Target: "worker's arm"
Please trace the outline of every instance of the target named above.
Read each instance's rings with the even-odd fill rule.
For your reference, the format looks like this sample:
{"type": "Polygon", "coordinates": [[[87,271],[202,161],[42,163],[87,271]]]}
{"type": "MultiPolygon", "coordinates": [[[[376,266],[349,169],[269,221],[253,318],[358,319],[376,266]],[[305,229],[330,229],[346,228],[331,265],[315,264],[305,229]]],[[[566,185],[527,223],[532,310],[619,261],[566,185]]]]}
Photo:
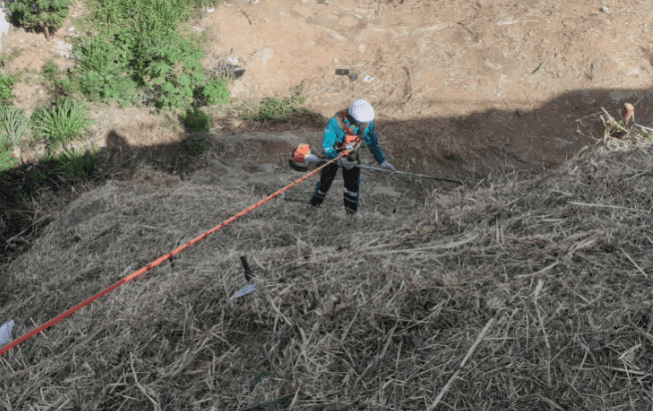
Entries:
{"type": "Polygon", "coordinates": [[[368,147],[378,163],[381,164],[386,162],[384,155],[379,145],[377,136],[375,132],[373,120],[365,131],[363,136],[368,147]]]}
{"type": "Polygon", "coordinates": [[[338,137],[341,132],[337,121],[334,116],[330,121],[325,129],[324,133],[323,146],[323,150],[330,160],[337,158],[339,154],[336,151],[334,147],[338,137]]]}

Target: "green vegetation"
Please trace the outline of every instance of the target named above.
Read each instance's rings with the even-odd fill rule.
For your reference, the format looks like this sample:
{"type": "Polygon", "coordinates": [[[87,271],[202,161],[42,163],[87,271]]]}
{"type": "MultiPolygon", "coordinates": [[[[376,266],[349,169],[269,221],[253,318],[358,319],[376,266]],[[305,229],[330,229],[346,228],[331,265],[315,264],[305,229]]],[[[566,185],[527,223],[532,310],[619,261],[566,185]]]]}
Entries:
{"type": "Polygon", "coordinates": [[[72,5],[72,1],[68,0],[40,0],[36,1],[30,0],[17,0],[7,4],[7,8],[13,12],[10,18],[11,22],[21,25],[27,29],[34,29],[38,28],[43,29],[47,39],[50,40],[50,33],[51,29],[59,29],[63,24],[68,12],[68,8],[72,5]]]}
{"type": "MultiPolygon", "coordinates": [[[[214,119],[199,110],[199,106],[227,104],[231,102],[228,84],[235,78],[204,69],[200,62],[205,56],[203,49],[209,40],[208,32],[200,33],[178,30],[179,24],[200,15],[204,7],[215,7],[220,0],[85,0],[86,5],[92,13],[74,20],[76,29],[85,35],[72,41],[76,65],[63,74],[52,60],[46,61],[41,71],[27,70],[0,77],[0,179],[5,178],[19,162],[21,148],[33,141],[22,141],[27,136],[46,143],[47,151],[45,161],[55,161],[59,177],[70,179],[91,177],[98,168],[98,160],[93,152],[80,153],[69,145],[83,138],[92,123],[84,102],[101,103],[118,102],[123,108],[132,105],[153,106],[157,112],[183,109],[187,111],[183,124],[194,134],[185,143],[191,156],[204,153],[207,145],[207,134],[214,119]],[[52,101],[35,109],[30,118],[26,118],[25,110],[12,107],[15,97],[12,93],[14,84],[20,81],[30,84],[39,76],[52,101]],[[65,152],[56,158],[53,153],[61,147],[65,152]]],[[[20,0],[7,6],[13,11],[12,22],[26,29],[59,28],[69,13],[70,0],[20,0]]],[[[301,88],[286,100],[271,99],[255,104],[238,116],[247,121],[289,121],[294,113],[312,115],[298,106],[305,101],[301,88]]],[[[37,171],[22,187],[14,187],[18,199],[22,191],[29,192],[48,177],[37,171]]],[[[21,54],[15,48],[10,55],[0,56],[0,67],[21,54]]],[[[327,119],[315,118],[314,122],[326,124],[327,119]]]]}
{"type": "Polygon", "coordinates": [[[13,148],[17,146],[24,133],[28,130],[29,124],[29,120],[25,118],[25,109],[16,109],[12,106],[0,106],[0,131],[2,139],[0,142],[2,145],[2,149],[13,148]]]}
{"type": "Polygon", "coordinates": [[[212,116],[206,114],[200,111],[196,107],[191,111],[189,109],[185,118],[185,125],[193,132],[201,132],[210,130],[210,126],[212,122],[212,116]]]}
{"type": "Polygon", "coordinates": [[[20,50],[16,49],[13,49],[11,53],[12,54],[6,55],[7,54],[0,55],[0,67],[4,67],[8,62],[13,60],[20,55],[20,50]]]}
{"type": "Polygon", "coordinates": [[[51,154],[60,145],[67,151],[69,151],[66,144],[71,142],[75,139],[81,137],[80,131],[83,129],[88,129],[92,122],[90,121],[82,103],[78,102],[73,103],[68,97],[57,101],[56,107],[50,108],[43,106],[39,107],[32,115],[31,120],[33,124],[32,130],[37,136],[42,135],[48,139],[48,153],[51,154]]]}
{"type": "MultiPolygon", "coordinates": [[[[87,178],[93,176],[99,166],[97,158],[93,153],[89,152],[84,154],[76,150],[65,153],[55,159],[59,173],[69,179],[80,178],[87,178]]],[[[49,161],[53,159],[52,157],[48,157],[49,161]]]]}
{"type": "Polygon", "coordinates": [[[207,145],[207,135],[204,133],[209,131],[213,120],[212,116],[206,114],[198,110],[198,108],[194,106],[193,110],[188,110],[184,122],[185,126],[193,133],[199,133],[194,135],[188,140],[185,143],[191,154],[196,155],[203,154],[207,145]]]}
{"type": "Polygon", "coordinates": [[[289,98],[281,100],[273,98],[267,99],[259,104],[252,114],[245,117],[246,120],[257,120],[262,121],[266,120],[287,121],[291,116],[294,111],[305,112],[305,110],[298,107],[299,105],[304,103],[306,99],[302,94],[303,89],[301,87],[289,98]]]}
{"type": "Polygon", "coordinates": [[[0,100],[3,105],[11,101],[14,97],[12,93],[12,89],[14,85],[17,80],[15,76],[4,76],[0,75],[0,100]]]}

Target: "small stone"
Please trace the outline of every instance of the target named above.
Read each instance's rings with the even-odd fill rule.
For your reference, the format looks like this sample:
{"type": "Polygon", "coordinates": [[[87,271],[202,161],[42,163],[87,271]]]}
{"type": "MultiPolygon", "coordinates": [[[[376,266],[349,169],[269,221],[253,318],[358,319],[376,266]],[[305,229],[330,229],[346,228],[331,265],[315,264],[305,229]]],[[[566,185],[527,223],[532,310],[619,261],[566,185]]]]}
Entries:
{"type": "Polygon", "coordinates": [[[573,142],[565,140],[559,138],[555,138],[555,140],[560,148],[562,149],[566,147],[567,146],[574,144],[573,142]]]}

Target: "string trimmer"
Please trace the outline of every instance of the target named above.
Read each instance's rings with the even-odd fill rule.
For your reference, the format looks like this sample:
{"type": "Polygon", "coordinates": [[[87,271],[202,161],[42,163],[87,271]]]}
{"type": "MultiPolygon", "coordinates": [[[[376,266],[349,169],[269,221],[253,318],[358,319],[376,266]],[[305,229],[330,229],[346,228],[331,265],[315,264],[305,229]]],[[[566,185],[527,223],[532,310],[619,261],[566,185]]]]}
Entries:
{"type": "Polygon", "coordinates": [[[354,166],[360,168],[374,170],[394,174],[406,175],[418,177],[428,178],[436,180],[450,182],[462,185],[464,183],[458,180],[454,180],[436,177],[428,175],[413,173],[402,171],[395,170],[391,171],[386,169],[369,166],[360,164],[354,166]]]}
{"type": "MultiPolygon", "coordinates": [[[[289,162],[290,167],[297,171],[307,171],[310,166],[321,166],[328,161],[323,157],[311,152],[310,146],[307,144],[300,144],[293,152],[293,154],[289,162]]],[[[393,171],[385,169],[358,164],[356,167],[378,171],[382,171],[388,173],[418,177],[426,178],[454,183],[464,185],[462,181],[443,178],[427,175],[395,170],[393,171]]],[[[359,144],[352,151],[360,149],[360,144],[359,144]]],[[[339,152],[345,149],[343,147],[335,150],[339,152]]]]}

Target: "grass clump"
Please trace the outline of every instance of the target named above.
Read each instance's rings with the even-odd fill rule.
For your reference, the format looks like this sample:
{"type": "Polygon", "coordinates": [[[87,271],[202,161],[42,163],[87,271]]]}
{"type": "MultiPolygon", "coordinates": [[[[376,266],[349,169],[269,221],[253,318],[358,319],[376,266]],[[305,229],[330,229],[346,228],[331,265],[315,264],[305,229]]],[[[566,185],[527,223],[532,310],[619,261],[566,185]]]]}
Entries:
{"type": "Polygon", "coordinates": [[[10,54],[4,54],[0,55],[0,67],[5,67],[7,63],[13,60],[21,54],[20,50],[13,48],[10,54]]]}
{"type": "MultiPolygon", "coordinates": [[[[87,151],[86,153],[77,150],[73,150],[70,152],[65,152],[60,156],[56,158],[50,156],[47,160],[53,160],[57,162],[56,168],[59,174],[70,180],[77,178],[91,178],[99,168],[99,162],[94,152],[87,151]]],[[[38,175],[34,176],[34,180],[38,180],[42,176],[38,175]]]]}
{"type": "Polygon", "coordinates": [[[25,109],[17,109],[10,105],[5,105],[0,107],[0,144],[2,144],[1,150],[5,150],[11,148],[15,150],[19,149],[19,145],[24,134],[29,130],[30,122],[25,115],[25,109]]]}
{"type": "Polygon", "coordinates": [[[294,113],[306,113],[306,110],[298,107],[306,101],[306,97],[302,95],[304,88],[300,86],[292,93],[291,97],[280,100],[275,98],[266,99],[255,106],[251,113],[243,117],[247,120],[252,121],[264,121],[268,120],[284,122],[289,121],[294,113]]]}
{"type": "Polygon", "coordinates": [[[67,144],[81,137],[81,131],[86,130],[95,122],[89,119],[88,115],[82,102],[72,102],[70,98],[64,98],[57,101],[55,107],[41,106],[31,115],[32,129],[36,136],[41,136],[46,138],[48,146],[48,153],[51,154],[60,146],[69,151],[67,144]]]}
{"type": "Polygon", "coordinates": [[[4,76],[0,73],[0,104],[10,104],[15,97],[12,93],[13,86],[18,81],[17,77],[12,75],[4,76]]]}

